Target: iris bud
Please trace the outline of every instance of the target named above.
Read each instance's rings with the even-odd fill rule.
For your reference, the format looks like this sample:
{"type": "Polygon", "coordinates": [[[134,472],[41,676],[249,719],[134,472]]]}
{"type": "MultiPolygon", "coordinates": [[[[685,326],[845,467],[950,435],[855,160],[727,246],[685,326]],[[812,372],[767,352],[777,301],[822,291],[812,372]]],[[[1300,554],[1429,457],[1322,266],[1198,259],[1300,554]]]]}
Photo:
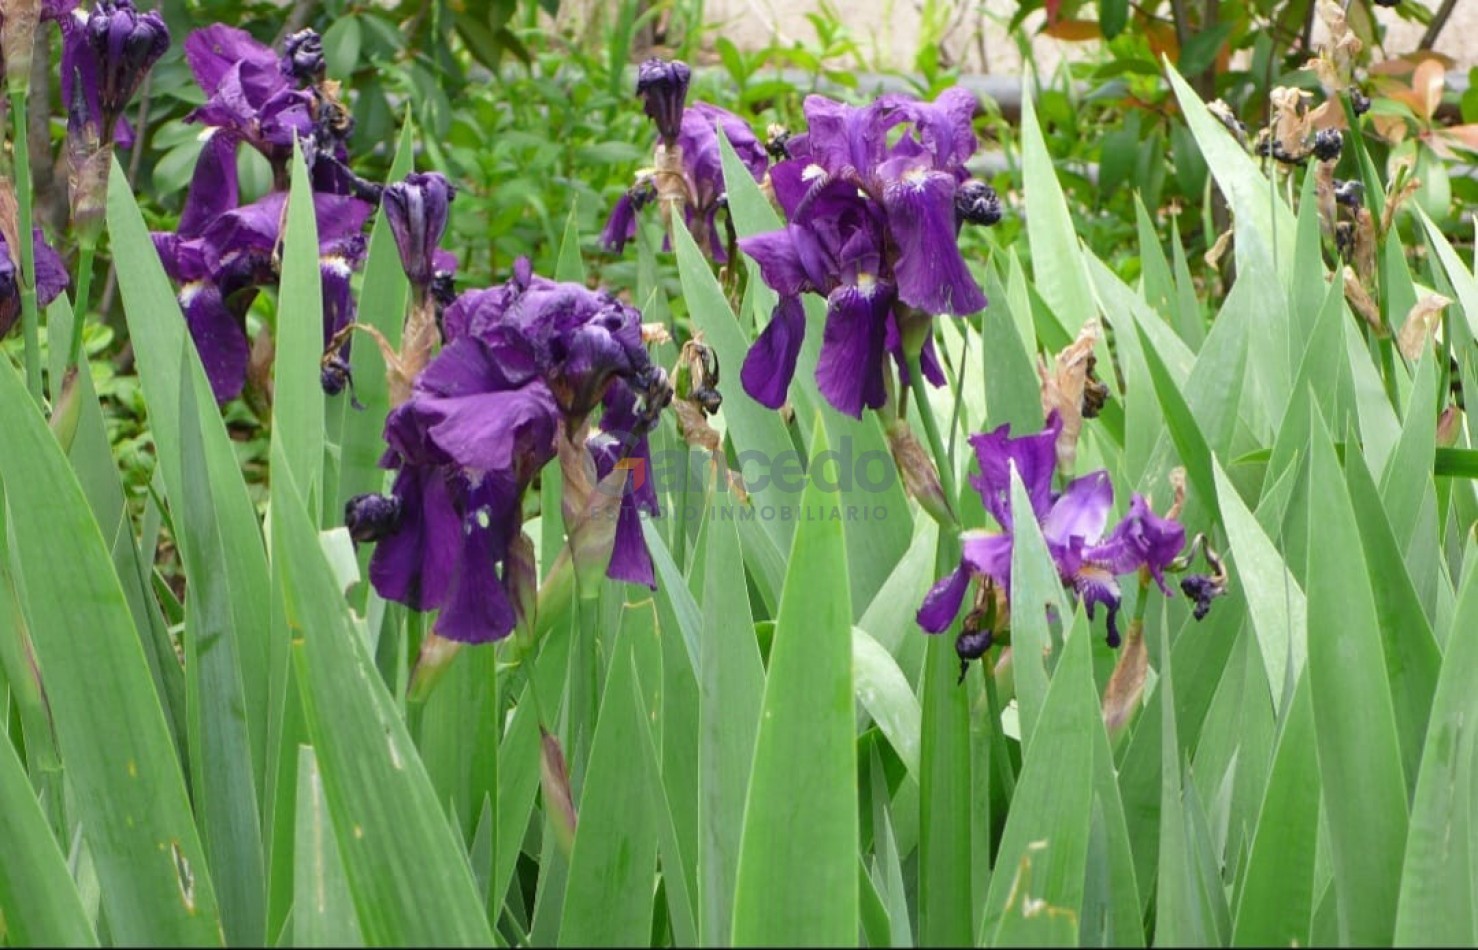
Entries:
{"type": "Polygon", "coordinates": [[[675,142],[680,132],[688,87],[691,75],[689,67],[681,61],[667,61],[654,58],[646,61],[639,67],[636,94],[643,99],[645,113],[656,123],[661,139],[669,145],[675,142]]]}
{"type": "Polygon", "coordinates": [[[449,206],[455,194],[454,189],[443,175],[433,172],[409,174],[404,181],[388,186],[382,195],[382,203],[396,243],[406,275],[416,288],[423,291],[431,284],[435,270],[433,257],[447,224],[449,206]]]}
{"type": "Polygon", "coordinates": [[[168,49],[170,36],[163,20],[157,12],[138,13],[131,0],[100,0],[88,18],[83,33],[87,46],[97,65],[98,103],[108,129],[125,108],[150,68],[168,49]]]}

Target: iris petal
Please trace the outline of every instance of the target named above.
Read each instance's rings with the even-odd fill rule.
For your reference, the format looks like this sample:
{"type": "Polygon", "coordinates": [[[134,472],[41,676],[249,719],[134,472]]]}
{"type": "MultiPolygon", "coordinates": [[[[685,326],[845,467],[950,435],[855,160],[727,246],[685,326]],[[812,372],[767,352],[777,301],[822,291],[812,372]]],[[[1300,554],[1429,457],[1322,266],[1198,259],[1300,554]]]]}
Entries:
{"type": "Polygon", "coordinates": [[[899,295],[902,300],[931,314],[967,315],[983,309],[987,301],[960,254],[955,229],[954,197],[957,184],[953,175],[942,172],[913,169],[885,187],[883,200],[888,216],[888,225],[898,248],[898,257],[894,265],[899,295]]]}
{"type": "Polygon", "coordinates": [[[805,313],[799,297],[783,295],[774,310],[770,322],[748,352],[741,370],[741,381],[746,392],[757,401],[768,408],[777,409],[784,404],[795,369],[805,330],[805,313]]]}
{"type": "Polygon", "coordinates": [[[963,563],[957,569],[937,582],[926,595],[916,617],[916,621],[925,632],[933,634],[941,633],[948,629],[958,615],[969,587],[970,575],[963,563]]]}
{"type": "Polygon", "coordinates": [[[860,419],[862,408],[879,408],[886,400],[886,385],[884,379],[884,363],[887,320],[894,300],[890,286],[875,281],[869,288],[842,287],[832,293],[828,300],[828,311],[816,376],[820,391],[838,411],[860,419]]]}

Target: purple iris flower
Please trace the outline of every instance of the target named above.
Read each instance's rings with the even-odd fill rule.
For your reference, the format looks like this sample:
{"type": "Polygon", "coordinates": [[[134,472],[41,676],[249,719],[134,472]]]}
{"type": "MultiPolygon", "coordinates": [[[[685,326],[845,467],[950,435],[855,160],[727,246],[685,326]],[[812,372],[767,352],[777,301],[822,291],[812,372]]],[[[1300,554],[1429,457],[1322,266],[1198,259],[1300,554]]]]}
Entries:
{"type": "Polygon", "coordinates": [[[58,17],[63,29],[62,95],[69,112],[69,130],[74,134],[96,135],[96,141],[111,141],[121,133],[119,145],[131,146],[132,133],[119,125],[123,112],[150,68],[168,49],[170,38],[166,24],[157,12],[140,13],[131,0],[98,0],[89,14],[77,8],[68,17],[58,17]]]}
{"type": "MultiPolygon", "coordinates": [[[[729,111],[705,102],[695,102],[683,111],[676,143],[680,148],[683,183],[686,193],[685,222],[700,247],[706,247],[715,263],[726,263],[727,253],[717,227],[717,214],[726,197],[718,130],[722,130],[755,181],[763,180],[769,164],[766,150],[745,120],[729,111]]],[[[651,174],[646,174],[617,203],[600,238],[603,247],[618,254],[637,233],[637,212],[658,196],[651,174]]]]}
{"type": "Polygon", "coordinates": [[[1011,464],[1015,464],[1062,582],[1081,598],[1091,619],[1098,604],[1107,608],[1107,641],[1114,648],[1121,642],[1116,618],[1122,600],[1118,577],[1145,567],[1167,596],[1171,593],[1162,574],[1185,546],[1184,528],[1177,522],[1156,516],[1137,492],[1125,517],[1105,535],[1114,495],[1107,471],[1100,470],[1074,480],[1060,493],[1051,490],[1056,464],[1055,443],[1062,424],[1054,411],[1042,433],[1011,439],[1008,426],[970,438],[982,472],[971,479],[987,510],[1004,529],[1001,533],[968,530],[961,535],[963,551],[959,567],[934,585],[925,598],[916,619],[927,633],[939,633],[949,628],[961,608],[973,578],[988,578],[1009,592],[1013,529],[1009,497],[1011,464]]]}
{"type": "Polygon", "coordinates": [[[438,245],[446,229],[449,209],[455,190],[441,173],[410,173],[403,182],[391,185],[384,190],[382,202],[406,274],[412,285],[422,293],[429,287],[437,270],[435,259],[438,245]]]}
{"type": "Polygon", "coordinates": [[[294,136],[306,141],[314,129],[314,97],[310,91],[298,88],[294,78],[284,71],[278,55],[243,30],[220,23],[193,32],[185,41],[185,57],[197,81],[206,94],[207,100],[186,118],[231,133],[235,141],[244,142],[264,155],[276,169],[284,168],[292,153],[294,136]]]}
{"type": "MultiPolygon", "coordinates": [[[[69,285],[69,276],[64,262],[58,253],[46,243],[42,230],[36,227],[33,231],[33,242],[37,301],[39,306],[45,307],[69,285]]],[[[18,252],[12,252],[3,235],[0,235],[0,339],[9,333],[16,323],[21,312],[21,277],[18,252]]]]}
{"type": "MultiPolygon", "coordinates": [[[[245,314],[259,289],[278,282],[277,263],[287,194],[276,191],[249,205],[238,207],[239,191],[235,169],[235,140],[230,132],[218,130],[209,138],[198,162],[177,232],[152,235],[167,273],[181,285],[179,297],[184,315],[218,402],[225,402],[239,394],[245,382],[250,349],[245,329],[245,314]]],[[[354,319],[355,307],[350,287],[351,273],[363,263],[366,245],[361,231],[373,207],[346,195],[314,194],[319,234],[325,345],[354,319]]]]}
{"type": "Polygon", "coordinates": [[[387,454],[383,464],[398,471],[392,492],[397,517],[380,538],[370,566],[370,578],[380,595],[418,610],[441,610],[436,632],[452,640],[477,644],[503,638],[515,627],[517,616],[508,591],[509,549],[521,531],[521,497],[534,476],[555,455],[560,412],[529,354],[514,346],[491,344],[469,335],[448,344],[417,379],[411,399],[393,411],[386,422],[387,454]]]}
{"type": "MultiPolygon", "coordinates": [[[[954,87],[930,104],[891,94],[859,109],[814,94],[804,102],[810,130],[785,142],[789,158],[770,169],[771,183],[788,223],[783,229],[742,239],[739,246],[759,263],[764,281],[781,295],[772,319],[748,355],[740,376],[748,393],[770,409],[783,405],[805,330],[800,293],[816,293],[827,297],[828,313],[817,384],[836,409],[858,417],[864,407],[880,407],[885,397],[885,354],[892,353],[906,375],[897,310],[907,308],[929,314],[967,315],[983,308],[987,301],[960,254],[956,237],[961,221],[986,217],[964,164],[978,144],[970,127],[976,100],[968,91],[954,87]]],[[[928,338],[920,359],[925,376],[937,385],[943,380],[928,338]]]]}
{"type": "MultiPolygon", "coordinates": [[[[353,532],[380,543],[371,561],[370,577],[380,595],[419,610],[440,609],[436,632],[450,639],[474,643],[502,639],[518,620],[510,593],[511,551],[522,525],[521,497],[537,473],[556,456],[561,433],[578,431],[586,415],[601,407],[599,429],[587,443],[600,478],[628,458],[636,469],[649,458],[646,436],[651,420],[645,403],[655,370],[640,340],[640,313],[608,295],[534,276],[526,260],[519,260],[511,280],[501,286],[462,294],[444,313],[446,345],[415,382],[410,399],[392,412],[385,429],[390,449],[382,463],[398,472],[389,502],[358,498],[345,514],[353,532]]],[[[631,479],[619,509],[614,549],[606,573],[612,578],[655,586],[651,562],[641,530],[639,512],[658,513],[657,498],[649,479],[631,479]]]]}

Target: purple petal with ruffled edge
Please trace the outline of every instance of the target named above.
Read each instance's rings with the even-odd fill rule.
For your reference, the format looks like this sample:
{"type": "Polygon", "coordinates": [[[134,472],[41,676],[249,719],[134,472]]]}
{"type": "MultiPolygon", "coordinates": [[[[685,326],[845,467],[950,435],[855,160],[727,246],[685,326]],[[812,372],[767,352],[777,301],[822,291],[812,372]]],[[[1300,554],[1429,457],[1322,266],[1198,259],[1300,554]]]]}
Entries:
{"type": "Polygon", "coordinates": [[[899,296],[905,302],[931,314],[965,315],[977,312],[986,306],[986,297],[970,273],[960,253],[956,236],[954,198],[957,183],[954,177],[946,173],[914,168],[885,186],[883,201],[888,217],[888,225],[898,248],[898,256],[894,264],[899,296]]]}
{"type": "Polygon", "coordinates": [[[426,369],[413,399],[404,405],[415,414],[434,445],[461,466],[480,470],[512,471],[517,464],[535,472],[555,455],[554,442],[560,418],[559,410],[547,386],[540,380],[526,377],[514,383],[519,373],[510,374],[481,341],[466,337],[448,346],[426,369]]]}
{"type": "Polygon", "coordinates": [[[886,400],[884,365],[887,320],[894,300],[891,286],[880,280],[865,287],[843,287],[833,292],[828,299],[828,310],[821,350],[816,372],[818,387],[831,405],[841,412],[859,419],[863,408],[879,408],[886,400]]]}
{"type": "Polygon", "coordinates": [[[766,232],[739,239],[739,247],[759,265],[762,278],[767,285],[783,297],[794,296],[814,288],[801,254],[798,242],[806,239],[805,233],[795,226],[789,226],[778,230],[766,232]]]}
{"type": "Polygon", "coordinates": [[[975,574],[991,578],[1000,586],[1010,591],[1011,561],[1014,542],[1011,533],[990,533],[978,530],[961,532],[962,560],[975,574]]]}
{"type": "Polygon", "coordinates": [[[1051,545],[1068,545],[1074,538],[1091,545],[1099,541],[1102,536],[1113,501],[1113,489],[1107,471],[1099,470],[1074,480],[1054,502],[1041,524],[1044,538],[1051,545]]]}
{"type": "Polygon", "coordinates": [[[782,296],[774,309],[770,322],[747,353],[741,372],[741,380],[744,390],[759,403],[771,409],[779,409],[785,402],[805,332],[805,310],[798,296],[782,296]]]}
{"type": "Polygon", "coordinates": [[[1129,513],[1101,543],[1091,544],[1082,551],[1084,560],[1100,565],[1115,575],[1124,575],[1145,566],[1167,596],[1173,594],[1163,578],[1163,571],[1180,553],[1185,543],[1185,528],[1176,521],[1154,515],[1144,497],[1136,493],[1132,498],[1129,513]]]}
{"type": "Polygon", "coordinates": [[[366,242],[362,232],[365,224],[374,211],[374,207],[367,202],[347,195],[317,193],[313,195],[320,254],[340,256],[351,259],[356,267],[363,262],[366,251],[366,242]]]}
{"type": "MultiPolygon", "coordinates": [[[[183,45],[185,58],[197,81],[208,97],[216,94],[231,69],[238,64],[256,66],[264,74],[278,69],[277,56],[267,47],[257,41],[244,30],[219,23],[192,32],[183,45]]],[[[286,79],[279,73],[273,88],[286,84],[286,79]]]]}
{"type": "Polygon", "coordinates": [[[784,217],[789,220],[793,218],[809,193],[826,181],[826,172],[821,166],[801,160],[788,160],[774,164],[769,171],[771,188],[784,217]]]}
{"type": "Polygon", "coordinates": [[[1010,438],[1010,425],[1004,425],[989,433],[973,435],[969,440],[975,451],[981,474],[971,477],[971,484],[980,494],[985,507],[1000,524],[1009,530],[1011,525],[1009,464],[1014,461],[1038,519],[1044,518],[1051,507],[1052,497],[1051,483],[1056,464],[1055,442],[1061,427],[1060,417],[1055,412],[1050,415],[1043,431],[1034,435],[1010,438]]]}
{"type": "Polygon", "coordinates": [[[240,321],[225,305],[220,289],[210,281],[199,281],[185,286],[179,295],[186,323],[217,402],[224,403],[237,396],[244,387],[250,351],[249,343],[240,321]]]}
{"type": "Polygon", "coordinates": [[[933,156],[935,169],[958,171],[977,149],[978,142],[973,130],[973,118],[978,105],[977,96],[962,87],[956,86],[941,92],[932,103],[918,103],[911,109],[915,136],[922,148],[933,156]]]}
{"type": "Polygon", "coordinates": [[[808,128],[807,133],[791,138],[792,155],[802,156],[820,165],[835,176],[850,169],[865,181],[870,177],[874,168],[883,161],[887,148],[888,132],[894,126],[909,119],[904,107],[913,101],[908,97],[895,94],[884,95],[863,107],[855,107],[815,94],[807,96],[803,104],[808,128]]]}
{"type": "Polygon", "coordinates": [[[294,135],[305,140],[313,131],[313,92],[296,88],[280,68],[277,55],[243,31],[220,23],[194,32],[185,40],[185,57],[208,100],[188,115],[186,120],[231,131],[279,166],[290,157],[294,135]]]}
{"type": "Polygon", "coordinates": [[[970,575],[963,564],[948,575],[936,582],[926,595],[916,615],[916,622],[926,633],[939,634],[947,630],[957,617],[970,584],[970,575]]]}
{"type": "Polygon", "coordinates": [[[678,143],[682,149],[684,173],[695,197],[697,207],[706,213],[716,206],[718,197],[726,191],[717,132],[720,127],[755,181],[762,178],[768,165],[767,153],[746,121],[733,113],[705,102],[695,102],[684,111],[678,143]]]}

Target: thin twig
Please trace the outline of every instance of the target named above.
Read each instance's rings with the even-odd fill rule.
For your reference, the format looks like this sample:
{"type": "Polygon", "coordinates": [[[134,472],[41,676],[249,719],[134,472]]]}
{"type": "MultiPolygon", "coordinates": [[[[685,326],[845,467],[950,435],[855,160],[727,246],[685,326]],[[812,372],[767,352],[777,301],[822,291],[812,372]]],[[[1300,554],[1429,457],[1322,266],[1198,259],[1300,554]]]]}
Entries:
{"type": "Polygon", "coordinates": [[[1457,0],[1445,0],[1435,14],[1423,35],[1418,45],[1418,49],[1423,50],[1432,49],[1455,8],[1457,0]]]}

